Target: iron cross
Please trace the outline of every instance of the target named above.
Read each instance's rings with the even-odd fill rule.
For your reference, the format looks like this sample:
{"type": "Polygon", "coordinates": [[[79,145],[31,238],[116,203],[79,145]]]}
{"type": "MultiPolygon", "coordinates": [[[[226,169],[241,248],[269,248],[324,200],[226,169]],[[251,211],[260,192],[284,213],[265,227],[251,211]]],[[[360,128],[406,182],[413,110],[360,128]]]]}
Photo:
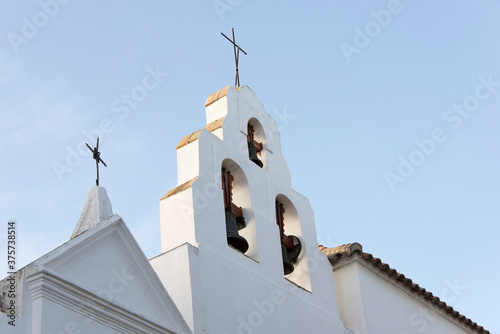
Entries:
{"type": "Polygon", "coordinates": [[[98,151],[99,141],[99,136],[97,139],[96,148],[95,146],[93,150],[86,142],[86,144],[89,149],[93,154],[93,159],[97,160],[96,161],[97,177],[96,181],[96,185],[99,186],[99,162],[101,162],[106,168],[107,166],[104,161],[100,158],[100,152],[98,151]]]}
{"type": "Polygon", "coordinates": [[[239,75],[238,68],[239,57],[239,53],[240,49],[246,56],[248,54],[239,46],[235,43],[235,41],[234,28],[232,28],[232,35],[233,39],[232,40],[226,36],[226,35],[221,32],[222,35],[233,44],[235,60],[236,70],[235,87],[238,88],[240,87],[239,75]]]}

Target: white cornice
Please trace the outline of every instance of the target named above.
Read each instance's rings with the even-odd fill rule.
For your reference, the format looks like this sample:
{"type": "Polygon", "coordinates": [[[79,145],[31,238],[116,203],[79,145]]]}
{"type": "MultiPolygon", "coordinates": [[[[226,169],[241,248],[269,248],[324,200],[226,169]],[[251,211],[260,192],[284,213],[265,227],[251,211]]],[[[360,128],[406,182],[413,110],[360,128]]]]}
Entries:
{"type": "Polygon", "coordinates": [[[47,270],[43,270],[30,276],[26,280],[32,295],[33,301],[40,298],[45,298],[87,318],[97,322],[104,326],[114,329],[122,333],[128,333],[132,334],[143,333],[179,333],[163,326],[145,317],[129,311],[122,307],[106,300],[91,292],[61,278],[52,273],[47,270]]]}
{"type": "MultiPolygon", "coordinates": [[[[154,310],[158,319],[164,324],[175,327],[176,332],[189,333],[191,332],[183,317],[171,299],[160,280],[121,217],[115,214],[109,219],[92,228],[88,231],[76,237],[52,252],[36,261],[38,271],[54,272],[54,276],[62,274],[79,264],[80,261],[107,244],[113,243],[122,255],[124,260],[141,287],[143,295],[154,310]]],[[[114,305],[120,305],[115,300],[114,305]]]]}

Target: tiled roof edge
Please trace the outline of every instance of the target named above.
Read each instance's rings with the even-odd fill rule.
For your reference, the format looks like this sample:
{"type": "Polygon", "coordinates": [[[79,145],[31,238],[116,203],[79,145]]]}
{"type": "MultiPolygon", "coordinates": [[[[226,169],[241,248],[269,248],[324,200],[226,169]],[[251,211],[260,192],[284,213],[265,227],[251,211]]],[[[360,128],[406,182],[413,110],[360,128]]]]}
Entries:
{"type": "Polygon", "coordinates": [[[194,182],[198,177],[198,175],[190,180],[172,189],[165,194],[160,200],[160,201],[169,197],[176,194],[186,190],[190,188],[194,182]]]}
{"type": "Polygon", "coordinates": [[[205,105],[205,107],[207,107],[223,97],[227,95],[227,92],[230,86],[230,85],[227,86],[221,89],[216,92],[211,94],[207,99],[205,105]]]}
{"type": "Polygon", "coordinates": [[[328,248],[321,245],[318,246],[319,250],[320,250],[328,256],[343,255],[351,256],[355,251],[363,252],[362,251],[362,245],[356,242],[354,243],[346,244],[332,248],[328,248]]]}
{"type": "Polygon", "coordinates": [[[225,116],[222,117],[208,124],[203,128],[196,131],[182,138],[176,148],[177,150],[186,145],[197,140],[199,135],[203,129],[207,129],[208,131],[212,132],[222,127],[222,124],[225,118],[225,116]]]}
{"type": "Polygon", "coordinates": [[[403,274],[399,273],[387,264],[382,262],[380,258],[375,258],[372,254],[366,253],[362,251],[362,246],[358,243],[351,243],[332,248],[328,248],[321,245],[318,246],[319,250],[326,254],[333,268],[342,258],[349,258],[356,254],[368,264],[378,269],[390,278],[395,281],[402,284],[414,293],[421,296],[445,312],[446,314],[462,323],[474,331],[481,334],[491,334],[490,332],[470,319],[456,311],[430,292],[421,287],[403,274]]]}

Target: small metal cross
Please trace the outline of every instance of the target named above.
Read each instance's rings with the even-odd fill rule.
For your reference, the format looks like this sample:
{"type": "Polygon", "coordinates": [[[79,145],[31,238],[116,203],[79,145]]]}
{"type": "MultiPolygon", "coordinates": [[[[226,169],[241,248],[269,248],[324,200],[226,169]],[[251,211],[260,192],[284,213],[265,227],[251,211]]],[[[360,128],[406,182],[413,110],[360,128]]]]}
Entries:
{"type": "Polygon", "coordinates": [[[86,142],[86,144],[89,149],[93,154],[93,159],[97,160],[96,161],[97,177],[96,181],[96,185],[99,186],[99,162],[101,162],[106,168],[107,166],[104,161],[100,158],[100,152],[98,151],[99,141],[99,136],[97,139],[96,148],[95,146],[93,150],[86,142]]]}
{"type": "Polygon", "coordinates": [[[238,88],[240,87],[239,74],[238,67],[239,57],[239,53],[240,49],[246,56],[248,54],[239,46],[235,43],[234,27],[233,29],[232,27],[232,35],[233,39],[232,40],[226,36],[226,35],[221,32],[222,35],[233,44],[235,60],[236,70],[235,87],[238,88]]]}

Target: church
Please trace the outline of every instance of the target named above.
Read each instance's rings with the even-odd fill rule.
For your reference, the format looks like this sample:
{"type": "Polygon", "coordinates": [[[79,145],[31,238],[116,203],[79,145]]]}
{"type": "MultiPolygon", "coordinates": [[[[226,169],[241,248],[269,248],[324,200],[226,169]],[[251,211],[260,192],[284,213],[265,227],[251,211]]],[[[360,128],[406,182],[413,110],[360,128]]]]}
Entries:
{"type": "Polygon", "coordinates": [[[341,245],[318,245],[313,212],[308,199],[291,188],[291,176],[281,150],[280,135],[274,119],[268,114],[255,93],[247,86],[237,87],[227,86],[209,96],[205,104],[207,125],[181,139],[177,146],[178,185],[160,198],[161,253],[148,260],[122,218],[115,212],[103,186],[95,186],[89,191],[80,217],[69,240],[0,282],[1,313],[0,332],[25,334],[102,333],[248,334],[255,333],[408,334],[491,333],[456,311],[431,293],[364,250],[358,242],[341,245]],[[16,294],[9,293],[15,287],[16,294]]]}

